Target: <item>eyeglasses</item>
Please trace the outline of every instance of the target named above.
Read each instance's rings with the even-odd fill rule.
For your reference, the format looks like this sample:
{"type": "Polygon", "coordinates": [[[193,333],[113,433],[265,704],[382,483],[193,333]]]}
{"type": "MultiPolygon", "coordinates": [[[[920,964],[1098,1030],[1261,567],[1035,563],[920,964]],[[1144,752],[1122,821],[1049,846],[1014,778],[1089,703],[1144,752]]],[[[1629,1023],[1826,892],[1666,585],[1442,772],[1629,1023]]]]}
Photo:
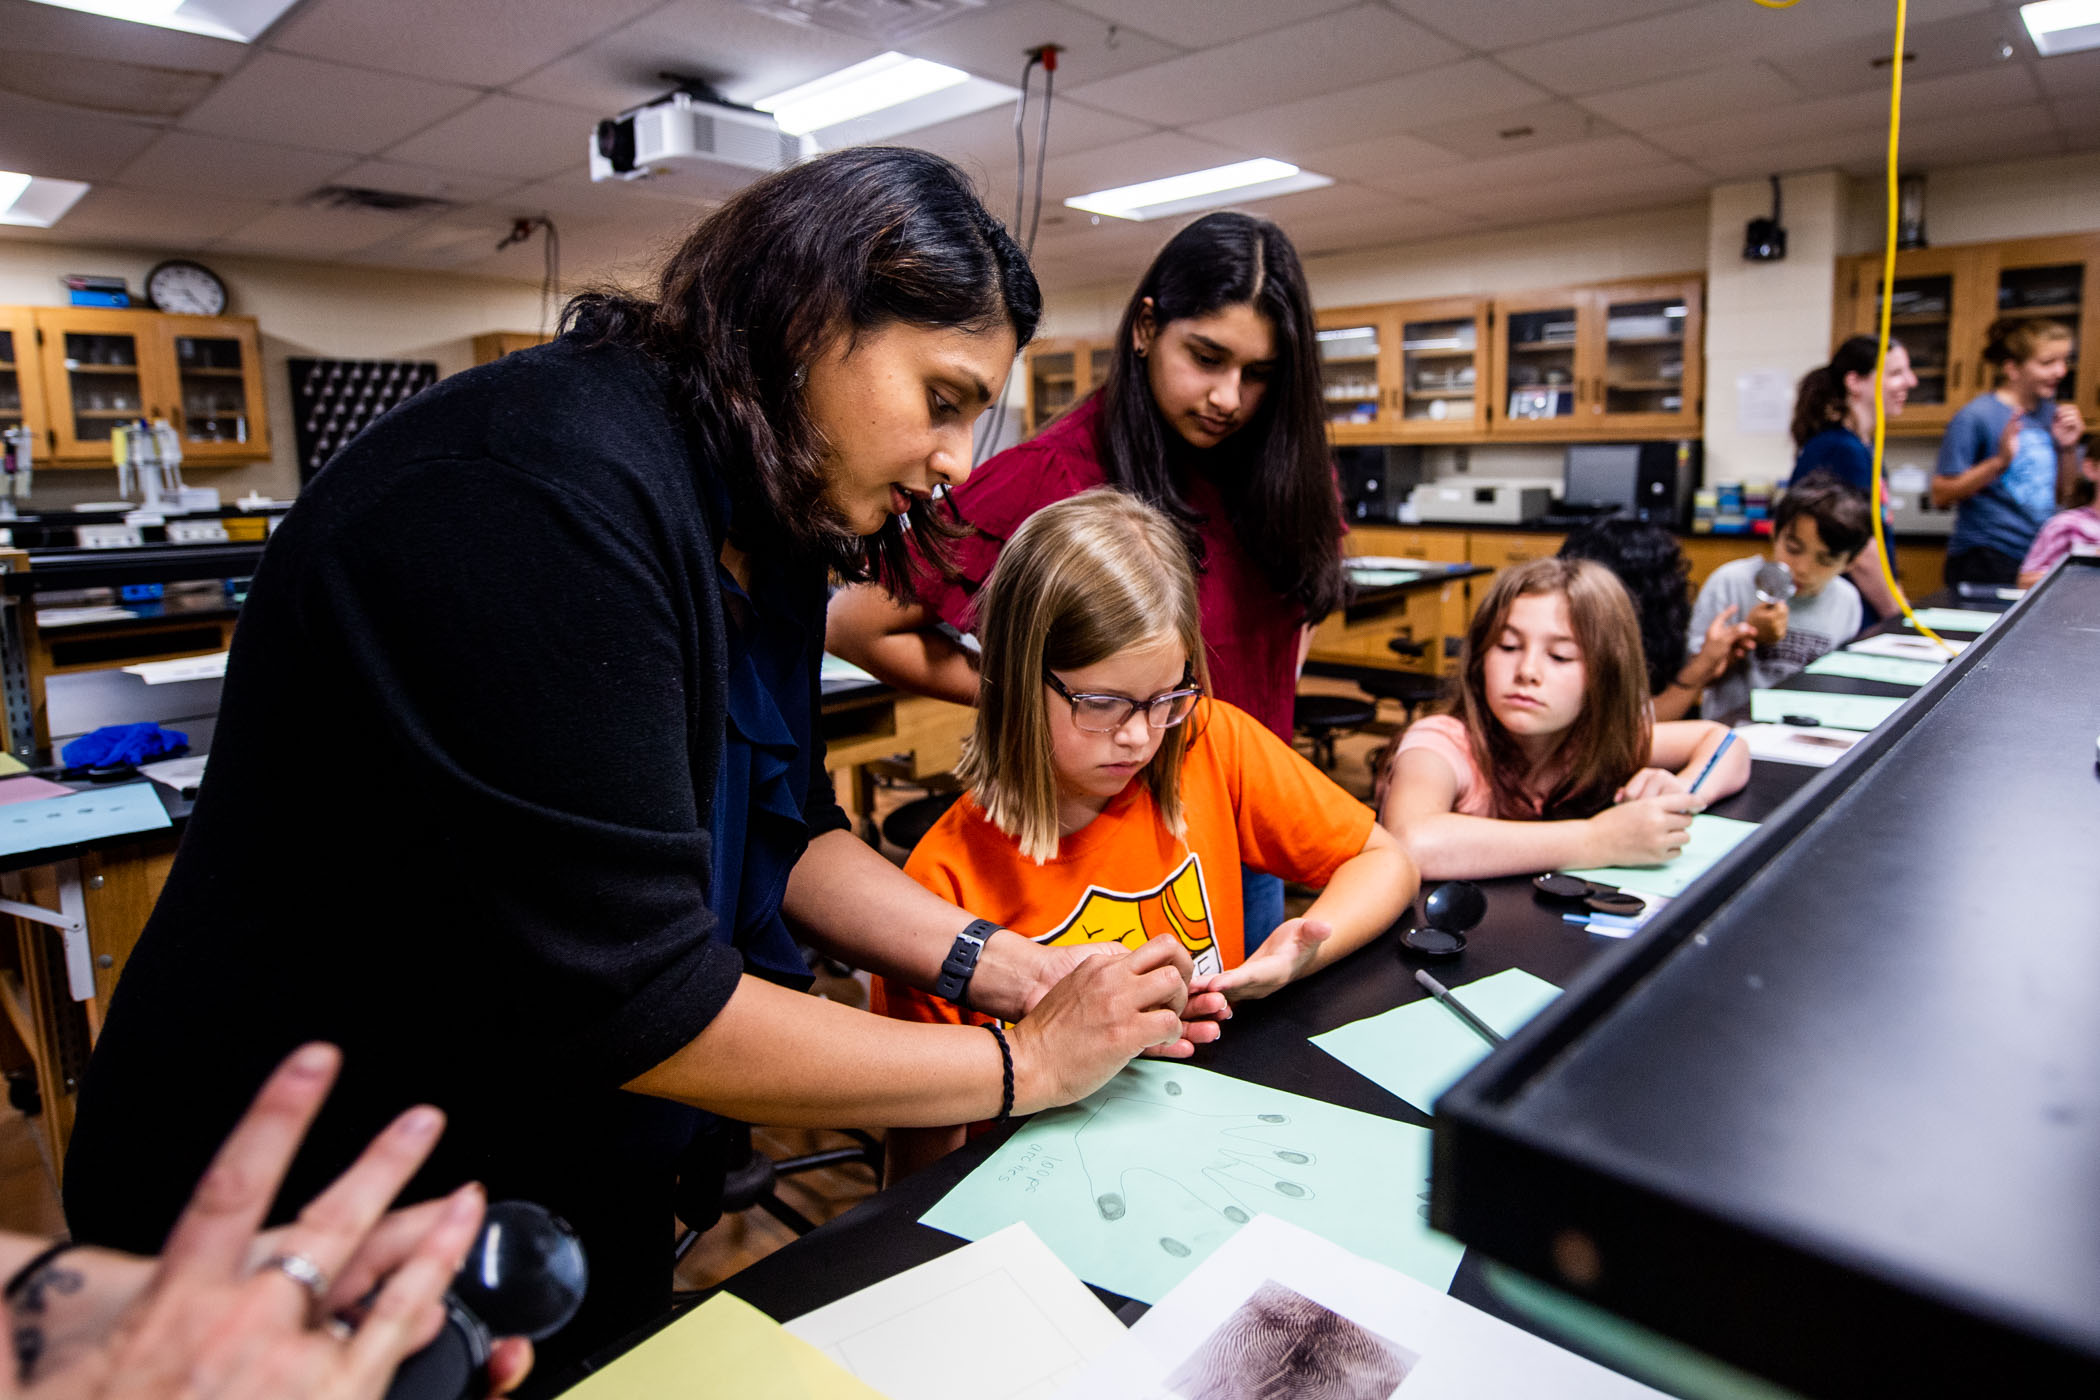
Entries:
{"type": "Polygon", "coordinates": [[[1202,690],[1189,686],[1191,676],[1186,671],[1179,687],[1142,700],[1111,694],[1073,692],[1046,667],[1043,674],[1050,687],[1069,702],[1076,727],[1086,732],[1113,733],[1124,727],[1134,715],[1143,710],[1152,729],[1161,730],[1175,727],[1187,719],[1202,690]]]}

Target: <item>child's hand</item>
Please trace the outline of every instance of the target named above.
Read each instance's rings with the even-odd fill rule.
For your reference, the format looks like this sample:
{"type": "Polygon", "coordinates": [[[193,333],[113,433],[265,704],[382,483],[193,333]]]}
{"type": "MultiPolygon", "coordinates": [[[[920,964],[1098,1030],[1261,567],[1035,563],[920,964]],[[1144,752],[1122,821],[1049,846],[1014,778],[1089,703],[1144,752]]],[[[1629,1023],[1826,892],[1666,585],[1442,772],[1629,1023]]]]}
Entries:
{"type": "Polygon", "coordinates": [[[2074,448],[2085,432],[2086,426],[2080,411],[2074,404],[2060,403],[2057,407],[2050,425],[2051,438],[2060,449],[2074,448]]]}
{"type": "Polygon", "coordinates": [[[1748,623],[1753,632],[1755,644],[1763,646],[1774,646],[1787,634],[1789,622],[1789,608],[1785,602],[1776,601],[1755,605],[1748,615],[1748,623]]]}
{"type": "Polygon", "coordinates": [[[1295,917],[1277,926],[1256,952],[1234,969],[1194,980],[1191,989],[1221,994],[1230,1002],[1266,997],[1305,972],[1310,966],[1320,947],[1332,934],[1332,927],[1324,922],[1295,917]]]}
{"type": "Polygon", "coordinates": [[[1650,767],[1642,769],[1615,793],[1613,800],[1615,804],[1647,797],[1662,796],[1690,791],[1689,784],[1677,774],[1664,769],[1650,767]]]}
{"type": "Polygon", "coordinates": [[[1705,799],[1688,793],[1673,793],[1630,800],[1614,806],[1589,819],[1596,842],[1593,864],[1612,866],[1649,866],[1665,864],[1681,852],[1688,838],[1692,815],[1704,809],[1705,799]]]}

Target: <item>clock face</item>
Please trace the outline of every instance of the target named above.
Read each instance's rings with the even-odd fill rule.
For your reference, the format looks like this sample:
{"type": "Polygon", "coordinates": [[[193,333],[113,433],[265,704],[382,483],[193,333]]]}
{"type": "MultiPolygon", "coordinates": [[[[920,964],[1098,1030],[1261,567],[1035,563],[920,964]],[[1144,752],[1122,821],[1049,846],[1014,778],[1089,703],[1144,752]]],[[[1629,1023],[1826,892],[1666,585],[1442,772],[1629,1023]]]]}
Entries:
{"type": "Polygon", "coordinates": [[[170,260],[157,265],[146,278],[146,290],[154,306],[164,312],[216,315],[225,311],[228,300],[226,287],[216,274],[199,264],[182,260],[170,260]]]}

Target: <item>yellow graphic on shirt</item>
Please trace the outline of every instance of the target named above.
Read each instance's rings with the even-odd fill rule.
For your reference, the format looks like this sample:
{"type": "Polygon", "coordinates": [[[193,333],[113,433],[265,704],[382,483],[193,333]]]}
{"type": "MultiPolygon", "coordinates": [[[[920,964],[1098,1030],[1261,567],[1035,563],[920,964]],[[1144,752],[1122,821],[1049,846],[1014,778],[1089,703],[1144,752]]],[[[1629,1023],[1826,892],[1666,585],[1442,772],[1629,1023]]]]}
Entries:
{"type": "Polygon", "coordinates": [[[1121,892],[1090,885],[1070,915],[1054,929],[1036,940],[1051,945],[1114,942],[1135,950],[1162,933],[1173,933],[1189,951],[1199,973],[1222,970],[1212,927],[1211,914],[1199,858],[1192,852],[1177,870],[1158,886],[1142,892],[1121,892]]]}

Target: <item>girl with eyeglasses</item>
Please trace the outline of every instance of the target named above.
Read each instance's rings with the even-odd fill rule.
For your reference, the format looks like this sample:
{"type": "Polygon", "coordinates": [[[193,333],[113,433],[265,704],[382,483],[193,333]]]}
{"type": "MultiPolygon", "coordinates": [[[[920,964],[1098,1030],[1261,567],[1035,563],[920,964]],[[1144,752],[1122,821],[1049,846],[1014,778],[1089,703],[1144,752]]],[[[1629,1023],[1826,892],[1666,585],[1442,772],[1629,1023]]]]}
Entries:
{"type": "MultiPolygon", "coordinates": [[[[915,847],[905,869],[928,888],[1042,944],[1137,948],[1163,932],[1177,937],[1197,969],[1190,993],[1219,992],[1228,1002],[1261,997],[1361,947],[1398,917],[1418,888],[1414,863],[1364,807],[1243,710],[1210,697],[1195,575],[1181,534],[1164,514],[1121,492],[1098,488],[1040,510],[1014,531],[985,585],[978,611],[982,651],[976,724],[958,771],[970,788],[915,847]],[[1252,955],[1243,953],[1241,865],[1323,890],[1303,916],[1284,921],[1252,955]]],[[[875,1008],[906,1020],[986,1019],[893,981],[876,980],[875,1008]]],[[[961,1143],[962,1128],[890,1133],[891,1171],[898,1176],[961,1143]]]]}

